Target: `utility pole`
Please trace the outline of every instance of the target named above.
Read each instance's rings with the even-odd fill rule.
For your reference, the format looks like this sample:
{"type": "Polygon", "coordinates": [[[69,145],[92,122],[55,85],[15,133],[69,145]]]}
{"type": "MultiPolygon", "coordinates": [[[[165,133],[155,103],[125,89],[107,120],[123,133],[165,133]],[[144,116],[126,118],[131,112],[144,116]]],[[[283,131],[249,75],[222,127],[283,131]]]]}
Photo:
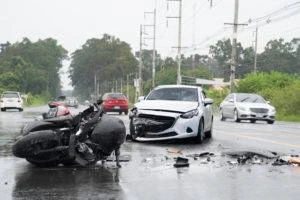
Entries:
{"type": "Polygon", "coordinates": [[[236,57],[237,53],[236,49],[237,39],[238,18],[238,14],[239,0],[235,0],[234,14],[234,18],[233,35],[232,51],[231,60],[231,66],[230,83],[230,91],[231,93],[234,92],[234,88],[235,72],[237,64],[236,57]]]}
{"type": "Polygon", "coordinates": [[[152,62],[152,88],[156,87],[155,86],[155,80],[156,68],[155,70],[156,64],[156,50],[155,46],[156,34],[156,9],[154,9],[154,14],[153,12],[154,18],[153,34],[153,47],[152,62]]]}
{"type": "Polygon", "coordinates": [[[258,32],[258,28],[256,25],[255,36],[255,47],[254,62],[254,74],[256,74],[257,70],[257,42],[258,32]]]}
{"type": "Polygon", "coordinates": [[[192,68],[195,69],[195,23],[196,9],[196,5],[194,2],[193,11],[193,23],[192,38],[192,46],[193,50],[192,53],[193,51],[192,60],[192,68]]]}
{"type": "Polygon", "coordinates": [[[166,17],[169,18],[178,18],[178,46],[176,47],[178,51],[177,52],[177,60],[178,64],[177,71],[177,84],[181,84],[181,47],[182,49],[181,44],[181,33],[182,17],[182,0],[166,0],[169,1],[175,1],[179,2],[179,15],[174,17],[166,17]]]}
{"type": "Polygon", "coordinates": [[[141,96],[142,94],[142,64],[143,66],[142,61],[142,25],[140,25],[140,45],[139,60],[139,71],[138,76],[139,74],[138,78],[139,76],[138,80],[137,91],[138,94],[136,95],[141,96]]]}
{"type": "Polygon", "coordinates": [[[230,79],[230,90],[231,94],[235,90],[234,87],[235,73],[237,65],[237,29],[239,25],[248,25],[246,24],[238,24],[238,16],[239,0],[235,0],[234,13],[234,23],[225,23],[225,25],[233,25],[233,32],[232,41],[233,39],[232,46],[231,62],[230,79]]]}
{"type": "Polygon", "coordinates": [[[144,12],[144,17],[147,14],[153,14],[153,24],[145,25],[143,26],[145,27],[149,26],[153,27],[153,37],[151,38],[143,38],[146,39],[152,39],[153,41],[153,45],[152,62],[152,87],[155,87],[155,82],[156,66],[156,47],[155,49],[156,41],[156,10],[155,8],[153,12],[144,12]]]}
{"type": "Polygon", "coordinates": [[[129,74],[127,74],[127,90],[126,94],[127,92],[127,98],[129,102],[129,74]]]}

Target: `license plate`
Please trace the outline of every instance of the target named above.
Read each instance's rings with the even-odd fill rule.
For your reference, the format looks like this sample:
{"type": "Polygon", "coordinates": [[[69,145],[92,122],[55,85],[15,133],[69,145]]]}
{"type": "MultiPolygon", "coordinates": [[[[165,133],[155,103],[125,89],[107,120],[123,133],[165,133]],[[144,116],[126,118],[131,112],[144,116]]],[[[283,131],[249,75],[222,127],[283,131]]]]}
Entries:
{"type": "Polygon", "coordinates": [[[258,119],[259,118],[262,118],[264,116],[261,114],[257,114],[258,119]]]}
{"type": "Polygon", "coordinates": [[[118,106],[114,106],[114,109],[120,109],[120,107],[118,106]]]}

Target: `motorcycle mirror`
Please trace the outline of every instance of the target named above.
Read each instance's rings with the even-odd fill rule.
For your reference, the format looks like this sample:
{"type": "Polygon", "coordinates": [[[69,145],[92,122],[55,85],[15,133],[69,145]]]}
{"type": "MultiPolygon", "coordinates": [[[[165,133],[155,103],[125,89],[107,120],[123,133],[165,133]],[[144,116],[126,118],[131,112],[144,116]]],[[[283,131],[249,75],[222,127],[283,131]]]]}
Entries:
{"type": "Polygon", "coordinates": [[[47,117],[47,113],[46,112],[42,113],[43,120],[44,119],[48,118],[47,117]]]}
{"type": "Polygon", "coordinates": [[[98,99],[96,103],[99,105],[103,103],[103,100],[102,99],[98,99]]]}

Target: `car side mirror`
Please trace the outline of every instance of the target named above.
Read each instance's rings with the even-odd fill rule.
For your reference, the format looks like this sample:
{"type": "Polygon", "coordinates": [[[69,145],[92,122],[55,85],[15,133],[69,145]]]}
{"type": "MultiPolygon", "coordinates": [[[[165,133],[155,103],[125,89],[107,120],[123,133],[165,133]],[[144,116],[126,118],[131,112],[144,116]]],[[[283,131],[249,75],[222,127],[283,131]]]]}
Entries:
{"type": "Polygon", "coordinates": [[[95,102],[99,105],[103,103],[103,99],[101,98],[100,98],[95,102]]]}
{"type": "Polygon", "coordinates": [[[267,104],[270,104],[270,101],[266,101],[267,104]]]}
{"type": "Polygon", "coordinates": [[[204,106],[213,104],[213,99],[207,98],[206,97],[203,101],[204,106]]]}
{"type": "Polygon", "coordinates": [[[138,102],[145,100],[145,96],[141,96],[139,97],[138,98],[138,102]]]}

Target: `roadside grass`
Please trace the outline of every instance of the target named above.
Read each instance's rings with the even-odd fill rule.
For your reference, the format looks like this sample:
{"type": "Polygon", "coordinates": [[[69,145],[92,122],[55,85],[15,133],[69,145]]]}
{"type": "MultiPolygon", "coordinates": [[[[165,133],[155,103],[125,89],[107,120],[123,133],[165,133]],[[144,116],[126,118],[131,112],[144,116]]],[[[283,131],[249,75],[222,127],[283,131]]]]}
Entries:
{"type": "Polygon", "coordinates": [[[276,120],[281,121],[296,122],[300,122],[300,116],[292,115],[287,115],[289,116],[280,115],[280,114],[276,116],[276,120]]]}
{"type": "Polygon", "coordinates": [[[24,101],[24,105],[27,107],[31,107],[36,106],[45,105],[45,103],[47,103],[48,98],[44,96],[40,95],[34,95],[28,94],[27,101],[24,101]]]}

